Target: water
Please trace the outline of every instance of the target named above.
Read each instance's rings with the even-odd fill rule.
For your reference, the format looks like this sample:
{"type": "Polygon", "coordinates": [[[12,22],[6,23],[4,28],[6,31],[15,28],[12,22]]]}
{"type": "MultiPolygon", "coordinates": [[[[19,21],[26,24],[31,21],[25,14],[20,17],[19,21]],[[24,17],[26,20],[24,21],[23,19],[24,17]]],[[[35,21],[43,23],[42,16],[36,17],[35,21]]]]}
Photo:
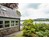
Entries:
{"type": "MultiPolygon", "coordinates": [[[[49,21],[35,21],[32,23],[36,24],[34,23],[42,23],[49,24],[49,21]]],[[[22,21],[19,23],[21,24],[20,28],[22,29],[23,27],[22,23],[24,22],[22,21]]]]}
{"type": "Polygon", "coordinates": [[[42,23],[49,24],[49,21],[34,21],[34,23],[42,23]]]}

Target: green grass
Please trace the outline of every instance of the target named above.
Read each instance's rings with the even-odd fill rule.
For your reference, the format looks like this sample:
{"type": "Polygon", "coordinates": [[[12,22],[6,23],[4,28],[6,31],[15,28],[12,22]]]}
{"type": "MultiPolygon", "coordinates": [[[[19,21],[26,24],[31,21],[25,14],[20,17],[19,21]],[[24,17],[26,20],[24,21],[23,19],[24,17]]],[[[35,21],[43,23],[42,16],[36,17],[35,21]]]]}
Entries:
{"type": "Polygon", "coordinates": [[[15,36],[18,37],[23,37],[23,32],[19,33],[15,36]]]}

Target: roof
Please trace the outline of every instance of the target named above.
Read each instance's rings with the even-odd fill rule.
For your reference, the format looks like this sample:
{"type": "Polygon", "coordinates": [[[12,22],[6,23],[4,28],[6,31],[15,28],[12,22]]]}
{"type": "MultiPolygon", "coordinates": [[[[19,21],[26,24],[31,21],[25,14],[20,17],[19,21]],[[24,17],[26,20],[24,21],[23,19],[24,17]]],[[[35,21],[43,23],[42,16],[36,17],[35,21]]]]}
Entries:
{"type": "Polygon", "coordinates": [[[0,3],[2,5],[12,9],[17,8],[18,8],[18,3],[0,3]]]}
{"type": "Polygon", "coordinates": [[[15,18],[19,18],[21,17],[17,14],[16,10],[13,10],[4,6],[0,5],[0,16],[3,17],[8,17],[15,18]]]}

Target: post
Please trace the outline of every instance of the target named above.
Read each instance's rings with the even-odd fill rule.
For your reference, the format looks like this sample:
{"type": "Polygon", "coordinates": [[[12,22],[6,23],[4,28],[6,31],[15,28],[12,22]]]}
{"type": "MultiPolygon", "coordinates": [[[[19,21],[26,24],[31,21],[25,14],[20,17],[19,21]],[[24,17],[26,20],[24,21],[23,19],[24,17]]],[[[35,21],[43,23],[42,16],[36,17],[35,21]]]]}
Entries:
{"type": "Polygon", "coordinates": [[[19,19],[19,32],[20,30],[20,17],[19,19]]]}

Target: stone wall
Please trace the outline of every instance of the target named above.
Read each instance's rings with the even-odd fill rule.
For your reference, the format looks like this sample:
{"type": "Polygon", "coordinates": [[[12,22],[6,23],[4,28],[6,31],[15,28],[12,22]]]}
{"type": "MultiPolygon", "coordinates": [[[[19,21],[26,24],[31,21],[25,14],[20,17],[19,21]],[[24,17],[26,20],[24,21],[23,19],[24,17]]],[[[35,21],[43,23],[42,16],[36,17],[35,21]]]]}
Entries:
{"type": "Polygon", "coordinates": [[[19,29],[18,27],[9,27],[7,28],[1,28],[0,31],[0,37],[4,37],[3,36],[11,34],[20,30],[19,29]]]}

